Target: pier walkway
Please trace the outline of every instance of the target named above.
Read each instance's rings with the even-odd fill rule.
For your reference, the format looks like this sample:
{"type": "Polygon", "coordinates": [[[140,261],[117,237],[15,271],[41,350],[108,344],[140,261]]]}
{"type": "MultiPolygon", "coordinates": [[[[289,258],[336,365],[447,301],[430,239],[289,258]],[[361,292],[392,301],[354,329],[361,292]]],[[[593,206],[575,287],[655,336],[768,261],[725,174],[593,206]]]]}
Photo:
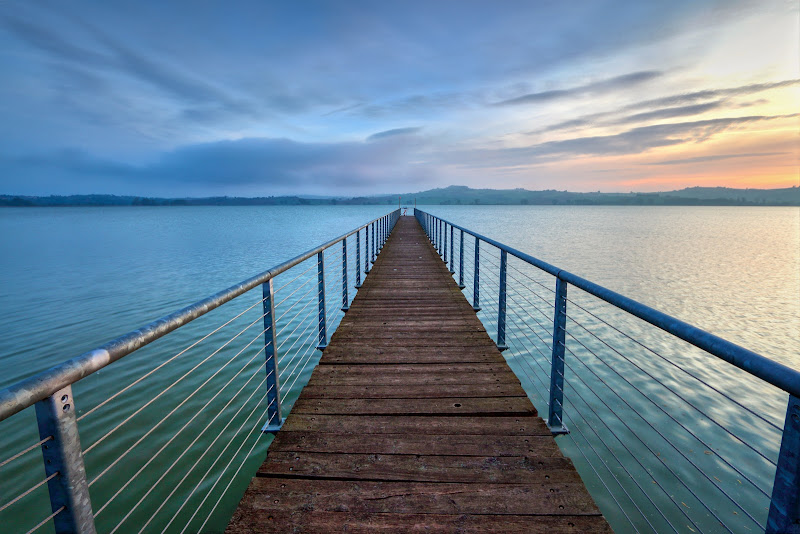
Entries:
{"type": "Polygon", "coordinates": [[[562,533],[611,532],[569,459],[564,458],[547,428],[414,217],[401,217],[274,442],[226,529],[229,534],[260,532],[533,532],[562,533]]]}

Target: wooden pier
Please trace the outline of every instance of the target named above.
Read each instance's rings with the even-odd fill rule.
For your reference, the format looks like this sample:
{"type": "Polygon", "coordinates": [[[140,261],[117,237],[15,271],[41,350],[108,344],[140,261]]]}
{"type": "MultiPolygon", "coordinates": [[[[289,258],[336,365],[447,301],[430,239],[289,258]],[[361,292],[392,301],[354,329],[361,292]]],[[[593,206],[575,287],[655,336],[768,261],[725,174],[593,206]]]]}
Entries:
{"type": "Polygon", "coordinates": [[[257,472],[225,532],[232,534],[263,532],[441,532],[580,533],[612,532],[569,459],[565,458],[515,377],[414,217],[401,217],[286,421],[269,448],[267,459],[257,472]]]}

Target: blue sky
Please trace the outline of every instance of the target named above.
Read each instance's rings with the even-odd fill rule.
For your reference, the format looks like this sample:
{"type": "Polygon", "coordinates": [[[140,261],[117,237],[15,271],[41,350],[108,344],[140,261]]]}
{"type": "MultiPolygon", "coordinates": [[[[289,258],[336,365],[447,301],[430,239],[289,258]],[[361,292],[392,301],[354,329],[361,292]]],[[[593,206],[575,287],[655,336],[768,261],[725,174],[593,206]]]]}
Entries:
{"type": "Polygon", "coordinates": [[[694,185],[770,187],[798,185],[800,85],[800,9],[797,1],[731,1],[321,2],[47,2],[31,0],[2,2],[0,11],[0,193],[23,194],[113,193],[160,196],[401,193],[456,184],[476,187],[621,191],[667,190],[694,185]]]}

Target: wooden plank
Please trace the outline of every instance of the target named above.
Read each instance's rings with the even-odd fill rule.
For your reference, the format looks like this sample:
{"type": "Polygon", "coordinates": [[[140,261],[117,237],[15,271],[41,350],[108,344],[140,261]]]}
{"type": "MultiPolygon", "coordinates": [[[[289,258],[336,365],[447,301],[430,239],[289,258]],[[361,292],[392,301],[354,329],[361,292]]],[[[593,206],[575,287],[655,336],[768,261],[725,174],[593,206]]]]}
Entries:
{"type": "Polygon", "coordinates": [[[465,418],[448,416],[413,417],[391,416],[349,416],[290,414],[281,431],[309,431],[325,433],[354,434],[410,433],[419,435],[460,434],[509,436],[542,435],[551,436],[551,432],[541,418],[532,416],[509,416],[465,418]]]}
{"type": "Polygon", "coordinates": [[[613,532],[601,516],[531,516],[447,514],[358,514],[345,511],[327,512],[305,510],[300,513],[275,511],[271,508],[261,508],[260,503],[244,501],[233,517],[226,532],[230,534],[252,534],[256,532],[306,532],[310,533],[329,532],[346,532],[352,534],[401,534],[423,532],[427,534],[451,534],[455,532],[466,532],[480,534],[501,532],[505,534],[607,534],[613,532]]]}
{"type": "Polygon", "coordinates": [[[512,372],[502,373],[454,373],[441,372],[437,373],[416,373],[405,376],[401,374],[385,375],[374,373],[368,373],[333,375],[329,374],[325,375],[312,373],[309,385],[392,385],[401,387],[407,385],[464,384],[464,385],[479,384],[510,383],[519,384],[519,381],[512,372]]]}
{"type": "Polygon", "coordinates": [[[488,507],[493,514],[528,515],[599,515],[599,510],[580,483],[550,483],[542,485],[495,484],[484,487],[480,485],[465,483],[374,482],[368,481],[348,482],[277,478],[259,478],[248,490],[245,500],[251,500],[254,507],[275,508],[275,500],[279,501],[280,509],[290,511],[314,510],[331,512],[345,509],[352,513],[420,513],[447,514],[455,512],[470,514],[486,513],[488,507]]]}
{"type": "Polygon", "coordinates": [[[391,337],[355,336],[348,337],[334,334],[331,340],[331,344],[335,341],[348,345],[353,344],[368,345],[374,347],[381,347],[385,349],[403,348],[412,349],[429,349],[434,350],[450,348],[459,348],[463,350],[489,350],[496,349],[496,345],[488,336],[482,337],[472,337],[468,339],[449,340],[440,336],[422,338],[408,335],[391,337]]]}
{"type": "Polygon", "coordinates": [[[531,435],[510,436],[462,435],[368,434],[340,434],[332,435],[320,432],[294,432],[282,430],[271,444],[269,451],[316,452],[351,453],[366,454],[415,454],[462,456],[485,456],[487,450],[491,450],[494,456],[528,456],[561,457],[562,453],[550,435],[535,436],[531,435]]]}
{"type": "Polygon", "coordinates": [[[382,363],[387,364],[448,363],[500,363],[506,360],[497,352],[492,353],[488,350],[473,350],[423,351],[415,350],[411,347],[397,347],[393,350],[386,348],[379,348],[367,345],[363,345],[348,351],[330,351],[326,349],[320,361],[320,365],[332,365],[339,364],[356,365],[382,363]]]}
{"type": "Polygon", "coordinates": [[[258,470],[257,476],[287,476],[310,478],[365,480],[484,483],[513,483],[523,481],[530,484],[569,483],[580,483],[580,478],[568,458],[538,457],[458,456],[357,454],[269,451],[267,459],[258,470]]]}
{"type": "Polygon", "coordinates": [[[315,385],[306,386],[302,393],[303,399],[373,399],[410,398],[414,399],[431,398],[444,398],[453,397],[457,395],[462,398],[471,397],[527,397],[524,391],[518,384],[508,383],[498,384],[443,385],[431,386],[424,385],[406,386],[401,389],[393,386],[364,385],[360,386],[337,386],[315,385]]]}
{"type": "Polygon", "coordinates": [[[468,397],[433,398],[381,398],[337,399],[333,401],[326,399],[317,399],[300,397],[294,405],[292,411],[299,414],[364,415],[405,415],[409,416],[420,415],[514,415],[518,414],[535,415],[537,411],[526,397],[484,397],[480,398],[468,397]]]}
{"type": "Polygon", "coordinates": [[[404,365],[391,364],[387,365],[381,364],[350,366],[343,365],[318,367],[315,371],[321,376],[329,376],[333,377],[345,375],[354,376],[364,374],[373,375],[377,374],[384,375],[402,375],[407,376],[415,374],[444,373],[454,373],[503,374],[511,372],[506,364],[482,363],[459,363],[457,364],[404,365]]]}

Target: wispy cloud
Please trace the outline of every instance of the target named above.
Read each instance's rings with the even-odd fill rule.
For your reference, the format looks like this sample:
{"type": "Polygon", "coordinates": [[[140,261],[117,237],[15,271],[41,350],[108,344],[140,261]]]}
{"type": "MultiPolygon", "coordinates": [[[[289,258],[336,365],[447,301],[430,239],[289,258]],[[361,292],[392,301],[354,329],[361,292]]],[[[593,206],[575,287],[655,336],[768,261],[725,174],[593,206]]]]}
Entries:
{"type": "Polygon", "coordinates": [[[719,154],[689,158],[665,160],[654,162],[645,163],[645,165],[676,165],[700,163],[710,162],[736,158],[752,158],[784,155],[788,152],[761,152],[759,153],[729,154],[719,154]]]}
{"type": "MultiPolygon", "coordinates": [[[[729,107],[733,108],[750,107],[755,103],[736,104],[728,100],[735,96],[747,96],[770,90],[795,86],[800,84],[800,79],[793,79],[774,82],[692,92],[636,102],[617,109],[584,115],[573,119],[562,121],[528,133],[533,134],[593,126],[617,125],[696,115],[729,107]],[[652,110],[630,115],[622,115],[626,112],[648,108],[652,110]],[[710,102],[697,103],[697,101],[718,98],[710,102]]],[[[768,101],[763,99],[756,102],[762,104],[768,101]]]]}
{"type": "Polygon", "coordinates": [[[774,89],[790,87],[800,84],[800,79],[790,79],[776,82],[753,84],[727,88],[696,91],[673,95],[639,102],[629,105],[625,109],[635,109],[666,106],[675,106],[691,104],[701,100],[738,96],[750,95],[774,89]]]}
{"type": "Polygon", "coordinates": [[[407,127],[405,128],[400,128],[387,130],[383,131],[370,135],[367,139],[369,141],[384,139],[390,137],[408,135],[417,133],[422,129],[419,127],[407,127]]]}
{"type": "Polygon", "coordinates": [[[546,142],[525,147],[482,150],[458,153],[458,157],[467,162],[467,166],[513,166],[538,163],[554,157],[597,156],[640,154],[655,148],[691,143],[701,143],[720,133],[736,126],[757,122],[797,117],[798,114],[772,116],[746,116],[644,126],[631,129],[621,133],[612,135],[579,137],[570,139],[546,142]]]}
{"type": "Polygon", "coordinates": [[[720,108],[724,105],[724,101],[717,101],[708,103],[659,109],[627,116],[611,121],[610,124],[623,124],[639,122],[647,122],[657,120],[697,115],[720,108]]]}
{"type": "Polygon", "coordinates": [[[639,71],[566,89],[554,90],[532,93],[494,103],[495,106],[504,106],[542,103],[577,96],[590,95],[627,89],[650,81],[663,75],[661,71],[639,71]]]}
{"type": "Polygon", "coordinates": [[[87,49],[71,43],[57,32],[5,14],[0,21],[19,38],[47,55],[61,64],[62,68],[69,68],[78,77],[85,77],[87,69],[107,75],[123,75],[140,81],[180,102],[194,105],[205,104],[216,110],[223,108],[228,112],[242,114],[255,113],[256,107],[242,99],[232,97],[224,91],[205,81],[180,72],[179,68],[150,58],[112,38],[104,32],[86,23],[81,23],[98,44],[98,51],[87,49]]]}

